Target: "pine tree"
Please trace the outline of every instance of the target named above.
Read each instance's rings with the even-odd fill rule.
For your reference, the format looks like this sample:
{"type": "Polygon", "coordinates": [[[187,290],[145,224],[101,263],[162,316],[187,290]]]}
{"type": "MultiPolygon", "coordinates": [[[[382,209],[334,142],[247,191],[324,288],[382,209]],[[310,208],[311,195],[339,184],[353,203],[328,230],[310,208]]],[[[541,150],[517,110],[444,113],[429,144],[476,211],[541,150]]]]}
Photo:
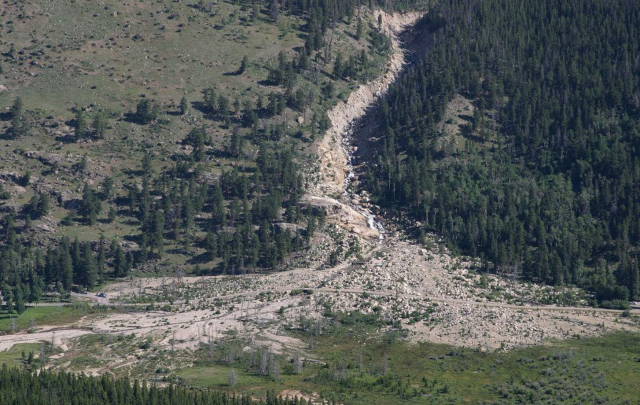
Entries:
{"type": "Polygon", "coordinates": [[[71,287],[73,283],[73,264],[71,255],[69,251],[70,249],[69,243],[67,238],[63,238],[60,245],[59,250],[59,267],[61,276],[60,280],[64,289],[67,293],[71,291],[71,287]]]}
{"type": "Polygon", "coordinates": [[[42,193],[39,194],[37,209],[36,213],[38,218],[44,217],[48,215],[50,210],[50,200],[48,194],[42,193]]]}
{"type": "Polygon", "coordinates": [[[278,23],[280,16],[280,4],[278,0],[270,0],[269,9],[269,14],[273,22],[278,23]]]}
{"type": "Polygon", "coordinates": [[[120,245],[116,243],[116,247],[115,251],[113,264],[114,270],[114,277],[127,277],[129,268],[128,266],[126,257],[120,245]]]}
{"type": "Polygon", "coordinates": [[[83,249],[82,266],[82,275],[83,285],[90,289],[97,285],[99,279],[97,266],[93,252],[89,243],[84,243],[83,249]]]}
{"type": "Polygon", "coordinates": [[[154,174],[152,163],[152,158],[150,153],[145,153],[143,157],[142,164],[143,178],[147,180],[154,174]]]}
{"type": "Polygon", "coordinates": [[[10,250],[14,250],[17,240],[17,236],[15,228],[15,217],[13,212],[11,212],[5,217],[4,224],[4,236],[5,242],[8,246],[10,250]]]}
{"type": "Polygon", "coordinates": [[[22,314],[25,310],[25,306],[23,294],[22,287],[20,282],[18,282],[15,289],[15,296],[16,298],[15,309],[18,314],[22,314]]]}
{"type": "Polygon", "coordinates": [[[129,186],[128,189],[128,195],[129,213],[130,215],[134,215],[137,210],[138,204],[138,194],[136,189],[135,186],[129,186]]]}
{"type": "Polygon", "coordinates": [[[8,130],[7,137],[11,139],[15,139],[24,136],[26,136],[29,130],[29,123],[25,113],[22,101],[20,97],[15,99],[13,106],[12,106],[10,111],[11,115],[11,126],[8,130]]]}
{"type": "Polygon", "coordinates": [[[104,235],[101,235],[98,247],[98,257],[96,266],[97,272],[97,280],[98,284],[102,283],[105,279],[106,252],[105,251],[105,239],[104,235]]]}
{"type": "Polygon", "coordinates": [[[260,4],[256,2],[254,2],[252,7],[252,11],[250,19],[251,22],[254,23],[258,20],[260,13],[260,4]]]}
{"type": "Polygon", "coordinates": [[[305,237],[309,240],[312,238],[315,232],[316,228],[316,220],[314,216],[309,214],[308,213],[307,222],[307,227],[305,237]]]}
{"type": "Polygon", "coordinates": [[[71,246],[70,252],[72,260],[72,264],[74,272],[74,283],[78,284],[82,284],[83,280],[82,273],[82,263],[81,248],[80,243],[78,237],[75,237],[73,244],[71,246]]]}
{"type": "Polygon", "coordinates": [[[190,252],[191,247],[191,243],[193,236],[192,234],[194,217],[195,211],[193,207],[192,201],[189,195],[185,196],[183,209],[184,217],[184,238],[183,242],[185,251],[190,252]]]}
{"type": "Polygon", "coordinates": [[[245,72],[248,65],[248,57],[245,55],[244,55],[241,61],[241,63],[237,71],[238,76],[239,75],[241,75],[245,72]]]}
{"type": "Polygon", "coordinates": [[[94,129],[93,136],[97,139],[104,139],[106,135],[108,125],[105,112],[100,112],[96,113],[93,122],[93,131],[94,129]]]}
{"type": "Polygon", "coordinates": [[[40,282],[37,282],[32,286],[31,291],[31,295],[29,299],[31,303],[32,302],[37,304],[40,300],[42,297],[43,293],[42,280],[37,280],[40,282]]]}
{"type": "Polygon", "coordinates": [[[157,210],[154,217],[154,224],[152,241],[152,245],[156,250],[157,256],[162,257],[164,253],[164,230],[165,216],[163,211],[157,210]]]}
{"type": "Polygon", "coordinates": [[[357,40],[360,40],[362,37],[364,33],[364,26],[363,22],[361,18],[358,18],[357,22],[356,35],[355,35],[357,40]]]}
{"type": "Polygon", "coordinates": [[[114,183],[113,178],[109,176],[106,176],[103,181],[101,186],[102,192],[102,197],[105,201],[109,201],[111,198],[113,193],[114,183]]]}
{"type": "Polygon", "coordinates": [[[88,165],[88,161],[86,155],[83,155],[79,163],[77,163],[76,168],[77,171],[81,173],[85,173],[88,165]]]}
{"type": "Polygon", "coordinates": [[[148,124],[157,119],[158,111],[157,106],[145,98],[138,102],[134,116],[136,121],[141,124],[148,124]]]}
{"type": "Polygon", "coordinates": [[[5,304],[7,309],[7,313],[11,314],[14,312],[13,297],[13,293],[9,287],[9,286],[5,284],[2,289],[2,294],[5,301],[5,304]]]}
{"type": "Polygon", "coordinates": [[[182,97],[180,101],[179,109],[180,115],[183,115],[187,113],[188,109],[188,102],[186,98],[187,97],[182,97]]]}
{"type": "Polygon", "coordinates": [[[117,214],[116,210],[112,207],[110,207],[108,212],[107,215],[107,222],[109,223],[113,223],[115,220],[117,216],[117,214]]]}
{"type": "MultiPolygon", "coordinates": [[[[255,115],[255,108],[253,103],[250,99],[244,103],[242,115],[242,122],[245,127],[250,127],[253,123],[253,118],[255,115]]],[[[234,130],[235,132],[235,127],[234,130]]]]}
{"type": "Polygon", "coordinates": [[[230,105],[229,100],[226,96],[220,95],[218,99],[218,105],[217,109],[220,116],[225,121],[229,114],[230,105]]]}
{"type": "Polygon", "coordinates": [[[244,138],[240,135],[238,127],[234,127],[232,134],[229,150],[231,156],[237,158],[241,156],[243,152],[244,146],[244,138]]]}
{"type": "Polygon", "coordinates": [[[640,300],[640,267],[636,258],[631,268],[629,288],[631,298],[635,300],[640,300]]]}
{"type": "Polygon", "coordinates": [[[300,74],[300,72],[304,72],[308,70],[310,66],[310,64],[308,56],[306,52],[302,51],[299,56],[297,66],[297,70],[300,74]]]}
{"type": "Polygon", "coordinates": [[[258,235],[254,233],[251,240],[250,246],[248,250],[248,263],[251,268],[255,268],[258,264],[260,252],[260,241],[258,235]]]}
{"type": "Polygon", "coordinates": [[[560,256],[556,252],[553,257],[551,264],[551,277],[552,275],[551,282],[555,285],[560,285],[564,284],[564,280],[563,267],[560,256]]]}
{"type": "Polygon", "coordinates": [[[216,109],[216,94],[213,88],[208,88],[204,90],[203,91],[203,101],[205,106],[208,113],[214,113],[216,109]]]}
{"type": "Polygon", "coordinates": [[[211,260],[212,259],[217,257],[218,248],[216,236],[214,232],[210,230],[209,230],[206,235],[205,240],[205,248],[211,260]]]}
{"type": "Polygon", "coordinates": [[[81,109],[77,109],[75,116],[75,139],[78,140],[86,138],[88,133],[87,128],[87,124],[86,119],[84,113],[81,109]]]}
{"type": "Polygon", "coordinates": [[[42,193],[38,193],[31,198],[29,202],[25,206],[25,210],[28,214],[28,215],[34,219],[37,219],[47,215],[49,213],[50,207],[49,198],[47,194],[42,193]]]}
{"type": "Polygon", "coordinates": [[[86,182],[83,191],[82,204],[80,210],[81,215],[85,217],[86,222],[90,225],[94,225],[96,221],[97,216],[100,212],[102,208],[102,205],[99,199],[89,184],[86,182]]]}
{"type": "Polygon", "coordinates": [[[216,183],[213,188],[212,201],[212,229],[216,230],[221,228],[225,226],[226,222],[226,210],[224,204],[224,199],[221,188],[219,183],[216,183]]]}
{"type": "Polygon", "coordinates": [[[345,67],[343,59],[342,53],[338,53],[334,62],[334,67],[333,72],[334,76],[336,79],[340,79],[344,77],[345,71],[345,67]]]}

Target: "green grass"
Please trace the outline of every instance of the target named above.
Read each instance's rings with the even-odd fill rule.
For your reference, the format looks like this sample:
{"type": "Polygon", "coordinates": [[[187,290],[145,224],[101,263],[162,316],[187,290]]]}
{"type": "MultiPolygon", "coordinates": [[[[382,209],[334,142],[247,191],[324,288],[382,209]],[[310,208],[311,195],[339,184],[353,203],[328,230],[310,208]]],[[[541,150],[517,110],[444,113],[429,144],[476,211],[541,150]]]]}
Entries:
{"type": "MultiPolygon", "coordinates": [[[[476,403],[497,401],[501,395],[509,395],[509,401],[515,401],[515,394],[504,388],[502,384],[509,388],[520,387],[532,381],[550,386],[566,375],[567,379],[560,382],[568,390],[572,388],[577,392],[614,401],[619,400],[637,401],[637,393],[640,386],[640,334],[618,333],[598,338],[558,342],[548,345],[502,352],[483,353],[477,350],[455,348],[448,346],[425,343],[413,345],[398,342],[387,347],[379,342],[368,341],[364,353],[365,372],[347,371],[348,378],[340,382],[329,381],[320,374],[314,379],[324,385],[324,391],[329,398],[352,403],[391,404],[401,400],[407,403],[476,403]],[[385,349],[389,359],[389,373],[384,379],[379,376],[385,349]],[[581,380],[575,376],[591,368],[595,371],[593,375],[588,374],[581,380]],[[600,373],[604,381],[600,386],[600,373]],[[418,392],[415,398],[413,388],[418,392]]],[[[358,346],[351,338],[340,342],[321,340],[318,349],[334,368],[342,363],[347,370],[355,370],[358,346]]],[[[561,397],[560,389],[555,396],[561,397]]],[[[539,391],[535,395],[544,396],[539,391]]],[[[569,401],[560,403],[578,403],[569,401]]]]}
{"type": "MultiPolygon", "coordinates": [[[[603,403],[638,403],[638,388],[640,384],[640,334],[617,333],[596,338],[555,342],[548,345],[517,349],[507,352],[488,352],[427,343],[411,344],[400,341],[388,345],[378,338],[358,339],[344,335],[317,337],[313,356],[325,361],[327,365],[307,365],[300,375],[282,373],[280,381],[256,375],[254,370],[237,365],[238,381],[235,391],[250,393],[255,396],[264,396],[267,390],[281,392],[287,388],[318,393],[322,398],[339,403],[383,405],[400,403],[421,404],[531,403],[536,401],[553,400],[547,403],[570,404],[592,403],[596,398],[603,403]],[[382,359],[386,349],[388,357],[388,373],[382,377],[382,359]],[[357,358],[360,347],[363,351],[363,369],[358,371],[357,358]]],[[[177,371],[174,375],[190,386],[229,390],[227,383],[230,367],[216,363],[210,366],[198,361],[198,366],[177,371]]],[[[280,358],[282,366],[287,360],[280,358]]]]}
{"type": "MultiPolygon", "coordinates": [[[[232,367],[213,365],[208,367],[198,366],[182,369],[175,373],[176,376],[186,381],[191,385],[195,387],[206,388],[213,388],[228,387],[228,377],[232,367]]],[[[237,375],[237,384],[235,389],[240,390],[253,386],[260,385],[266,383],[265,378],[253,375],[235,367],[237,375]]]]}
{"type": "Polygon", "coordinates": [[[72,323],[78,320],[83,316],[88,314],[89,310],[83,306],[71,305],[53,306],[28,307],[26,311],[19,315],[15,314],[10,315],[5,313],[0,314],[0,332],[10,333],[12,326],[12,319],[15,319],[16,326],[18,330],[25,330],[29,328],[32,320],[36,328],[42,325],[52,326],[72,323]]]}
{"type": "Polygon", "coordinates": [[[37,343],[25,343],[23,344],[18,344],[14,345],[11,349],[1,352],[0,353],[0,365],[6,365],[9,367],[15,366],[19,366],[23,365],[22,356],[23,351],[27,356],[30,351],[34,353],[34,356],[38,356],[41,344],[37,343]]]}
{"type": "MultiPolygon", "coordinates": [[[[266,66],[281,51],[288,51],[303,44],[305,34],[300,29],[304,21],[294,16],[283,15],[281,24],[275,25],[263,14],[254,22],[249,22],[250,8],[228,2],[217,2],[211,15],[191,7],[192,2],[177,3],[170,0],[147,0],[128,3],[112,0],[100,2],[78,2],[71,0],[57,0],[55,9],[46,0],[36,0],[27,20],[19,16],[25,13],[16,7],[9,7],[4,18],[3,35],[7,44],[14,43],[18,51],[24,50],[26,56],[18,64],[9,62],[4,64],[7,85],[13,91],[0,93],[0,104],[7,105],[18,95],[23,98],[28,109],[38,109],[71,118],[70,107],[76,104],[84,106],[91,104],[117,112],[127,111],[141,93],[167,104],[177,102],[183,94],[191,101],[201,100],[200,91],[211,84],[232,97],[251,98],[272,89],[259,83],[267,74],[266,66]],[[249,56],[250,63],[244,75],[228,75],[237,69],[244,54],[249,56]],[[38,56],[30,56],[28,51],[40,51],[38,56]],[[135,40],[134,35],[141,35],[143,40],[135,40]],[[39,40],[34,44],[33,35],[39,40]]],[[[364,40],[359,43],[343,34],[355,30],[355,22],[348,26],[342,23],[338,27],[334,51],[356,52],[367,45],[364,40]]],[[[337,93],[347,88],[347,83],[337,82],[337,93]]]]}

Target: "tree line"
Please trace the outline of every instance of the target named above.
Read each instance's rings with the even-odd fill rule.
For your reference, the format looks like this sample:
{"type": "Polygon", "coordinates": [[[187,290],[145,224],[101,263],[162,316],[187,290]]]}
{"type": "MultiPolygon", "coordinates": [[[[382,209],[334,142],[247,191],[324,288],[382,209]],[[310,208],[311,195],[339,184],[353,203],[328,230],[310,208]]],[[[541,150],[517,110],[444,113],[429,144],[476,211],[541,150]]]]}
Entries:
{"type": "Polygon", "coordinates": [[[179,386],[172,385],[161,387],[137,381],[132,381],[128,378],[93,377],[82,374],[74,374],[61,371],[51,371],[43,369],[37,372],[30,372],[16,368],[9,368],[5,364],[0,371],[0,403],[16,405],[47,405],[53,403],[87,405],[245,405],[253,404],[260,405],[303,405],[307,403],[305,399],[285,399],[277,397],[272,391],[268,391],[265,400],[258,400],[247,395],[232,394],[207,390],[194,390],[179,386]]]}

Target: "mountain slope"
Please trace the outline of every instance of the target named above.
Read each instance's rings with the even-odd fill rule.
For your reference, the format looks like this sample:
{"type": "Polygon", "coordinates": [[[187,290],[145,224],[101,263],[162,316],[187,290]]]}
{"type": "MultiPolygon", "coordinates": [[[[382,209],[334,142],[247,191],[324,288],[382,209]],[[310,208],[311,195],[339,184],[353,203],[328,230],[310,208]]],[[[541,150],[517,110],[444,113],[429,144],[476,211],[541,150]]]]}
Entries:
{"type": "Polygon", "coordinates": [[[592,289],[601,305],[625,306],[625,301],[640,294],[637,251],[640,241],[640,167],[637,159],[640,109],[640,44],[637,33],[640,20],[640,7],[634,2],[570,1],[566,2],[497,0],[493,1],[442,1],[421,23],[423,35],[416,40],[428,45],[416,64],[391,89],[380,110],[381,139],[376,145],[379,151],[365,175],[367,188],[377,196],[377,202],[391,209],[407,212],[420,222],[416,231],[434,231],[444,236],[448,246],[457,251],[484,258],[486,270],[519,275],[528,280],[557,285],[576,284],[592,289]]]}

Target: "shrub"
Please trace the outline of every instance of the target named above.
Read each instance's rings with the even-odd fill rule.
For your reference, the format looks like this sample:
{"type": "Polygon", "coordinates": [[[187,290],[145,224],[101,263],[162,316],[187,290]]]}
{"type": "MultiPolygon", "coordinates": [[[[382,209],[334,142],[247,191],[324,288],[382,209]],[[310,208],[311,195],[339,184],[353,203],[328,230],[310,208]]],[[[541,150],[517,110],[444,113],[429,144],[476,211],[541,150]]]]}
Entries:
{"type": "Polygon", "coordinates": [[[613,299],[615,300],[605,300],[600,302],[599,305],[601,308],[612,309],[627,310],[631,307],[630,306],[628,302],[623,300],[613,299]]]}

